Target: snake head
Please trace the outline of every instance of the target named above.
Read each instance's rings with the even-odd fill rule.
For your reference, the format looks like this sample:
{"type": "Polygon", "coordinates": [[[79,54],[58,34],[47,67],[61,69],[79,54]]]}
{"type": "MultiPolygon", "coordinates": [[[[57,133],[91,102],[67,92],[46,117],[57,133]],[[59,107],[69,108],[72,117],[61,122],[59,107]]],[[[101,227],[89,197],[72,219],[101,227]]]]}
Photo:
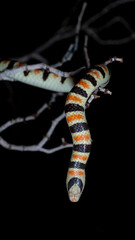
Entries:
{"type": "Polygon", "coordinates": [[[76,184],[74,184],[70,189],[68,193],[70,201],[73,202],[78,202],[80,198],[81,194],[81,190],[79,186],[76,184]]]}
{"type": "Polygon", "coordinates": [[[85,179],[83,179],[76,177],[72,177],[74,178],[69,179],[71,180],[67,179],[67,187],[69,199],[72,202],[78,202],[82,193],[85,183],[85,179]]]}

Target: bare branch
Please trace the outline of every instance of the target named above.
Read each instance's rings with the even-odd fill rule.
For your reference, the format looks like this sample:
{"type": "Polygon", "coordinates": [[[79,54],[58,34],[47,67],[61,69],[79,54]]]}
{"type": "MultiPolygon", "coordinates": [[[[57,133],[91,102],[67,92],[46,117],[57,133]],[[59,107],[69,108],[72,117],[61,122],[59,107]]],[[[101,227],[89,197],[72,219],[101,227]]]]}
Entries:
{"type": "Polygon", "coordinates": [[[58,151],[62,150],[66,148],[70,148],[73,147],[73,144],[68,144],[64,145],[62,144],[59,146],[54,148],[48,149],[42,148],[41,147],[40,152],[43,152],[47,154],[51,154],[58,151]]]}
{"type": "Polygon", "coordinates": [[[82,8],[82,9],[78,18],[78,21],[76,26],[75,35],[76,35],[75,40],[75,44],[74,51],[77,51],[78,47],[79,39],[79,33],[81,28],[81,24],[84,13],[87,6],[87,2],[84,2],[82,8]]]}
{"type": "Polygon", "coordinates": [[[133,32],[134,34],[134,31],[129,24],[123,17],[119,16],[116,16],[113,18],[102,26],[101,25],[98,29],[98,27],[95,29],[94,30],[99,33],[100,32],[107,29],[108,28],[115,24],[119,22],[120,23],[128,30],[128,32],[132,34],[133,32]]]}
{"type": "Polygon", "coordinates": [[[8,128],[14,125],[19,123],[26,122],[34,120],[48,108],[48,106],[50,106],[55,102],[57,97],[60,96],[64,95],[62,94],[64,93],[53,93],[51,98],[48,104],[46,103],[43,104],[42,107],[39,108],[36,113],[33,114],[25,117],[26,118],[22,117],[19,117],[15,119],[10,120],[8,121],[0,127],[0,133],[1,133],[7,129],[8,128]]]}
{"type": "Polygon", "coordinates": [[[119,58],[115,56],[114,57],[109,59],[110,60],[105,61],[105,63],[103,64],[107,65],[111,63],[116,61],[122,63],[123,63],[123,58],[119,58]]]}
{"type": "Polygon", "coordinates": [[[87,68],[90,68],[90,59],[88,55],[88,37],[89,36],[85,35],[84,46],[84,55],[86,63],[87,68]]]}
{"type": "Polygon", "coordinates": [[[72,42],[70,45],[68,48],[68,49],[64,55],[61,61],[62,62],[59,62],[52,66],[57,67],[62,66],[65,62],[70,61],[71,61],[71,60],[74,55],[74,54],[78,49],[79,39],[79,35],[81,28],[81,24],[84,13],[87,6],[87,2],[84,2],[82,6],[82,8],[80,14],[79,13],[77,24],[75,30],[75,40],[74,45],[72,42]]]}
{"type": "MultiPolygon", "coordinates": [[[[35,145],[23,146],[25,145],[18,145],[12,144],[7,141],[1,137],[0,138],[0,145],[5,148],[10,150],[23,151],[39,151],[50,154],[52,153],[68,147],[72,147],[72,144],[64,144],[66,145],[61,144],[60,146],[50,149],[46,149],[42,147],[48,142],[48,141],[55,130],[57,125],[59,124],[59,122],[63,120],[65,116],[65,115],[64,111],[62,114],[52,121],[52,122],[51,126],[46,134],[40,142],[35,145]]],[[[49,105],[45,104],[36,112],[36,114],[31,115],[24,118],[17,118],[9,121],[4,124],[0,127],[0,133],[4,131],[10,127],[18,123],[20,123],[28,121],[35,120],[48,106],[49,105]]],[[[52,98],[50,102],[50,103],[54,102],[56,98],[59,94],[54,93],[52,98]]]]}
{"type": "Polygon", "coordinates": [[[83,24],[83,29],[86,29],[89,25],[98,20],[103,16],[110,12],[111,10],[119,6],[120,5],[132,2],[135,2],[135,0],[118,0],[114,2],[112,2],[109,4],[99,12],[89,19],[83,24]]]}
{"type": "Polygon", "coordinates": [[[70,61],[72,59],[74,51],[74,44],[70,44],[70,47],[69,45],[68,49],[64,55],[61,61],[62,62],[56,62],[58,63],[51,65],[56,68],[61,66],[66,62],[70,61]]]}
{"type": "Polygon", "coordinates": [[[102,45],[119,45],[127,43],[133,40],[135,40],[135,33],[132,34],[124,38],[118,39],[116,39],[112,40],[114,39],[109,39],[105,40],[100,38],[98,34],[93,30],[89,28],[86,30],[86,33],[90,36],[98,43],[102,45]]]}

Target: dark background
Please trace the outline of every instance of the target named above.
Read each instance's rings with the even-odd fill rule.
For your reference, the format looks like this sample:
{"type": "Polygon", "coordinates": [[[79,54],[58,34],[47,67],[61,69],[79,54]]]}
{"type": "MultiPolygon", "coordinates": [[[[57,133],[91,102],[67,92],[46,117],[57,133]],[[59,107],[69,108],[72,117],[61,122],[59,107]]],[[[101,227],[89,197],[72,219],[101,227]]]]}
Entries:
{"type": "MultiPolygon", "coordinates": [[[[67,237],[72,229],[76,235],[80,232],[85,232],[87,223],[89,236],[93,233],[97,235],[103,233],[107,233],[110,235],[117,230],[121,232],[132,232],[134,227],[135,206],[134,203],[134,173],[133,168],[134,156],[132,153],[134,138],[133,132],[134,110],[133,106],[134,96],[134,66],[135,40],[122,45],[100,45],[90,37],[88,48],[90,59],[92,64],[101,63],[113,56],[123,57],[124,64],[116,63],[111,65],[112,75],[108,88],[113,92],[113,97],[108,95],[102,95],[101,98],[94,101],[86,113],[93,141],[91,154],[86,169],[86,185],[80,201],[75,204],[69,202],[65,184],[67,169],[71,154],[71,149],[65,149],[54,154],[48,155],[37,152],[18,152],[6,150],[0,147],[1,177],[1,195],[2,203],[1,208],[4,212],[3,219],[3,224],[9,227],[11,223],[15,226],[9,230],[14,236],[16,227],[22,236],[26,230],[29,229],[29,233],[34,232],[39,237],[40,232],[45,231],[44,236],[50,226],[53,230],[56,225],[55,236],[60,236],[65,228],[67,237]],[[115,100],[112,107],[112,97],[115,100]],[[37,228],[30,227],[31,224],[37,228]],[[38,222],[40,227],[37,229],[38,222]],[[112,82],[114,87],[112,90],[112,82]]],[[[27,2],[8,3],[2,6],[1,24],[0,53],[1,57],[6,58],[10,58],[19,57],[34,50],[37,47],[49,39],[60,27],[64,18],[69,15],[72,8],[77,1],[44,1],[40,1],[31,5],[27,2]]],[[[18,83],[0,82],[0,123],[1,125],[8,120],[20,116],[24,117],[35,112],[40,106],[50,98],[50,92],[45,90],[18,83]]],[[[10,142],[25,145],[34,144],[40,140],[45,133],[51,121],[64,109],[66,95],[58,100],[52,107],[52,111],[48,110],[34,122],[14,126],[1,134],[10,142]]],[[[134,17],[135,3],[130,3],[121,6],[111,11],[104,17],[92,25],[95,27],[99,27],[115,16],[123,16],[134,30],[134,17]]],[[[50,65],[60,60],[70,43],[74,41],[74,38],[56,44],[45,52],[45,57],[50,60],[50,65]]],[[[71,142],[71,137],[65,119],[58,126],[47,146],[52,147],[60,144],[61,139],[64,135],[66,142],[71,142]]],[[[129,35],[128,31],[118,23],[106,31],[102,32],[102,38],[107,39],[116,39],[129,35]]],[[[71,63],[63,66],[63,70],[68,70],[75,69],[83,63],[82,45],[84,37],[83,32],[81,32],[79,51],[75,55],[71,63]]],[[[107,0],[101,1],[96,1],[93,2],[89,1],[84,20],[98,12],[111,1],[107,0]]],[[[78,14],[81,7],[81,1],[78,1],[78,9],[71,18],[71,22],[76,23],[78,14]]],[[[55,233],[51,230],[50,235],[55,233]]]]}

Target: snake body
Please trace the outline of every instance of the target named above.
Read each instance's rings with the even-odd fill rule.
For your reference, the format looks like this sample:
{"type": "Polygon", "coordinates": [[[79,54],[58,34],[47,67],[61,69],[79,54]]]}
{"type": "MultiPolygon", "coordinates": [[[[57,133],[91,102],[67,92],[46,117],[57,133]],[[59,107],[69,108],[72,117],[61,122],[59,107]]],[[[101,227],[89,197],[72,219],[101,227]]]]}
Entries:
{"type": "MultiPolygon", "coordinates": [[[[86,73],[84,77],[75,85],[74,79],[71,77],[66,78],[64,77],[60,77],[56,74],[52,73],[47,69],[46,70],[42,69],[28,70],[15,72],[8,73],[8,78],[10,78],[31,85],[53,91],[68,92],[65,107],[66,119],[72,136],[73,142],[73,149],[68,171],[66,183],[68,192],[69,198],[72,202],[76,202],[79,200],[85,185],[85,167],[90,154],[91,148],[91,141],[92,143],[89,127],[86,119],[85,112],[86,104],[92,93],[96,91],[100,87],[106,86],[109,81],[110,77],[110,73],[106,65],[100,64],[101,65],[96,65],[93,69],[89,69],[86,73]]],[[[2,73],[6,70],[15,69],[27,64],[16,62],[8,60],[0,60],[0,73],[2,73]]]]}
{"type": "MultiPolygon", "coordinates": [[[[34,70],[28,70],[8,73],[8,78],[28,84],[34,86],[45,89],[57,92],[68,92],[71,90],[75,83],[74,82],[74,78],[70,77],[61,77],[49,71],[49,69],[36,69],[34,70]]],[[[0,60],[0,73],[4,72],[6,70],[11,70],[19,68],[25,65],[27,70],[27,65],[21,62],[17,62],[12,60],[0,60]]]]}
{"type": "Polygon", "coordinates": [[[85,167],[90,154],[91,148],[91,141],[92,143],[89,127],[86,119],[85,112],[85,108],[88,100],[92,93],[100,87],[104,87],[108,82],[110,78],[110,73],[108,69],[105,65],[97,65],[92,69],[88,70],[85,76],[74,86],[70,92],[67,97],[65,106],[66,118],[72,136],[73,142],[73,149],[66,180],[67,187],[69,198],[72,202],[77,202],[80,197],[85,185],[85,167]]]}

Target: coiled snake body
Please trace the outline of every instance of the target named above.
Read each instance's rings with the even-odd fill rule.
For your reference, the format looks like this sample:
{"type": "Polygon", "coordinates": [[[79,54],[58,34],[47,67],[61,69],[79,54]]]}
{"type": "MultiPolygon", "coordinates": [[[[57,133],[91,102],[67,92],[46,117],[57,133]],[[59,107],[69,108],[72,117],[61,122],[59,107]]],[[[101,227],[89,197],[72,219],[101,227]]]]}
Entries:
{"type": "MultiPolygon", "coordinates": [[[[91,148],[91,137],[90,132],[86,118],[85,114],[85,110],[88,100],[93,92],[95,92],[99,87],[103,87],[107,85],[109,81],[110,77],[110,73],[107,66],[103,64],[99,64],[101,65],[97,65],[92,69],[87,70],[85,76],[74,86],[74,79],[69,77],[70,78],[64,78],[52,73],[47,70],[38,69],[29,71],[18,72],[14,74],[12,73],[10,77],[22,82],[39,87],[54,91],[65,92],[70,92],[67,96],[65,107],[66,119],[72,136],[73,142],[73,149],[68,171],[66,183],[68,192],[69,198],[72,202],[77,202],[81,195],[85,185],[85,167],[90,154],[91,148]]],[[[22,65],[22,63],[5,60],[0,61],[0,73],[7,69],[18,68],[22,65]]]]}

